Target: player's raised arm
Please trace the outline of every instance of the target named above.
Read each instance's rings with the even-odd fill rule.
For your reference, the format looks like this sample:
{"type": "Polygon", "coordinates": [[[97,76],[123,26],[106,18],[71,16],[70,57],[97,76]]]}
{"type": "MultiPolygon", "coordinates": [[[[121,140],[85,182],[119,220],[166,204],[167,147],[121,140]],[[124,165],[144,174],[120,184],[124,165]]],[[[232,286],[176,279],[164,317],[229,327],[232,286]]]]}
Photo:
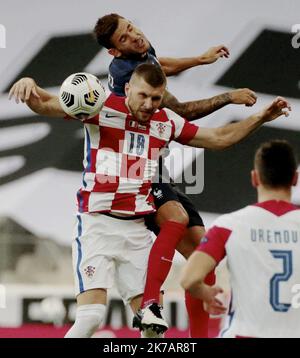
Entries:
{"type": "Polygon", "coordinates": [[[176,113],[190,121],[203,117],[210,114],[219,109],[229,104],[243,104],[247,106],[251,106],[255,104],[257,98],[255,93],[249,89],[245,88],[235,90],[218,95],[208,99],[204,99],[186,102],[179,102],[176,97],[169,92],[165,90],[162,106],[168,108],[172,110],[176,113]]]}
{"type": "Polygon", "coordinates": [[[217,128],[199,128],[194,138],[187,143],[188,145],[196,147],[220,150],[224,149],[242,140],[266,122],[274,120],[283,115],[288,116],[291,108],[288,102],[283,97],[277,97],[268,107],[244,120],[237,123],[233,123],[217,128]]]}
{"type": "Polygon", "coordinates": [[[200,65],[211,64],[217,61],[219,58],[224,57],[229,58],[229,51],[227,47],[223,45],[219,46],[213,47],[208,50],[203,54],[198,56],[185,58],[178,58],[160,57],[158,60],[164,71],[167,76],[175,75],[181,72],[190,68],[195,67],[200,65]]]}
{"type": "Polygon", "coordinates": [[[16,103],[25,102],[31,110],[40,115],[55,117],[63,117],[66,115],[62,109],[60,105],[58,97],[46,91],[38,86],[35,81],[31,78],[22,78],[14,84],[10,90],[9,95],[9,99],[15,98],[16,103]]]}

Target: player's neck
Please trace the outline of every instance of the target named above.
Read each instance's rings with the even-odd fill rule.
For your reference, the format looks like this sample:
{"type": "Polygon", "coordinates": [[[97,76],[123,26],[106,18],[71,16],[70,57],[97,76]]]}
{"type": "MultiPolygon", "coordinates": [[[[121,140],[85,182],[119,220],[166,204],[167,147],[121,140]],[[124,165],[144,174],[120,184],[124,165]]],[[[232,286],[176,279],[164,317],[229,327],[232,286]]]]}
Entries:
{"type": "Polygon", "coordinates": [[[141,61],[146,59],[148,55],[148,51],[145,51],[147,52],[141,54],[139,53],[123,54],[120,56],[115,58],[119,59],[128,60],[132,60],[141,61]]]}
{"type": "Polygon", "coordinates": [[[130,106],[129,104],[128,97],[126,97],[125,100],[125,105],[127,108],[129,112],[132,116],[134,116],[130,106]]]}
{"type": "Polygon", "coordinates": [[[273,200],[280,201],[291,202],[291,189],[267,189],[265,188],[262,187],[258,188],[258,202],[263,202],[273,200]]]}

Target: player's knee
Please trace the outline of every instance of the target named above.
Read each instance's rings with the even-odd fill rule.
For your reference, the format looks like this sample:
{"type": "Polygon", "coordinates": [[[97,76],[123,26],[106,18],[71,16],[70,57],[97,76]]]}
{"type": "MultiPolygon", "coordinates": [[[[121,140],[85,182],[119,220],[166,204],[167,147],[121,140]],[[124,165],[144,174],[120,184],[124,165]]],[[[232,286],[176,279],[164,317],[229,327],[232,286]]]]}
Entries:
{"type": "Polygon", "coordinates": [[[172,221],[174,221],[183,225],[188,226],[189,222],[189,218],[188,214],[184,211],[180,211],[175,217],[173,217],[172,221]]]}
{"type": "Polygon", "coordinates": [[[157,215],[158,215],[157,219],[159,226],[165,222],[168,221],[172,221],[187,226],[189,222],[189,218],[188,214],[181,204],[178,202],[174,201],[170,201],[165,204],[161,207],[159,209],[157,215]]]}
{"type": "Polygon", "coordinates": [[[88,328],[89,334],[89,336],[92,336],[98,329],[102,324],[103,320],[103,317],[97,313],[97,314],[90,315],[87,319],[86,317],[86,323],[88,328]]]}
{"type": "Polygon", "coordinates": [[[189,228],[188,229],[184,237],[179,243],[176,248],[177,251],[181,254],[182,254],[187,260],[199,245],[201,241],[205,234],[205,228],[201,226],[194,226],[189,228]]]}

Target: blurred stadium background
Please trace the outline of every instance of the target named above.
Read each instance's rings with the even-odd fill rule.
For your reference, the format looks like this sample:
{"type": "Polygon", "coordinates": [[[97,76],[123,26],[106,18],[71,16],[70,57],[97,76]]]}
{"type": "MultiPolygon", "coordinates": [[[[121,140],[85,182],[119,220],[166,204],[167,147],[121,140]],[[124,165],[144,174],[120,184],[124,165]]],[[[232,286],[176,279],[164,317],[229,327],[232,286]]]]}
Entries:
{"type": "MultiPolygon", "coordinates": [[[[89,1],[68,0],[45,2],[35,1],[2,0],[0,6],[0,23],[6,27],[6,48],[0,48],[0,301],[0,337],[62,337],[75,315],[70,244],[75,208],[75,194],[80,185],[83,151],[83,134],[81,124],[36,116],[23,105],[8,101],[7,92],[13,82],[24,76],[33,77],[39,85],[55,93],[64,79],[73,72],[85,71],[95,74],[106,84],[108,65],[111,59],[104,49],[98,47],[90,33],[98,17],[111,12],[116,12],[132,20],[150,39],[158,55],[183,57],[200,54],[210,47],[222,43],[228,46],[231,52],[230,60],[221,60],[214,64],[193,69],[169,80],[169,89],[181,100],[206,98],[234,88],[248,87],[257,92],[260,98],[254,108],[229,106],[197,122],[205,126],[217,126],[244,118],[269,102],[277,95],[286,96],[292,104],[293,112],[289,119],[282,119],[267,125],[245,141],[224,152],[205,152],[203,194],[191,196],[208,226],[218,214],[233,210],[255,201],[255,192],[250,188],[249,174],[255,149],[260,142],[272,138],[285,138],[293,144],[300,155],[300,49],[292,48],[292,26],[300,22],[300,2],[294,0],[260,0],[245,2],[234,0],[189,1],[165,0],[161,2],[141,0],[89,1]]],[[[167,284],[166,305],[167,318],[171,324],[170,337],[187,337],[187,321],[182,294],[176,278],[184,260],[177,256],[167,284]]],[[[116,291],[112,289],[105,329],[99,332],[98,337],[137,336],[137,332],[130,329],[131,315],[123,306],[116,291]]],[[[194,157],[186,158],[175,167],[175,176],[180,177],[181,170],[193,168],[194,157]]],[[[214,319],[211,325],[211,336],[217,333],[220,319],[214,319]]],[[[300,204],[300,186],[293,193],[295,203],[300,204]]],[[[198,149],[196,154],[203,164],[204,152],[198,149]]],[[[221,281],[226,285],[226,274],[221,275],[221,281]]]]}

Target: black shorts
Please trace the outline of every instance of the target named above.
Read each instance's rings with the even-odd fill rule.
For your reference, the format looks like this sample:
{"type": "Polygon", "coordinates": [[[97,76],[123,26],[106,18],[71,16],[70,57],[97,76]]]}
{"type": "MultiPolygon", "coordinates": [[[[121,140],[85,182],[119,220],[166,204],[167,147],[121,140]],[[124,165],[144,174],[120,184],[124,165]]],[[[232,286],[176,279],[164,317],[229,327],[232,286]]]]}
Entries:
{"type": "MultiPolygon", "coordinates": [[[[176,201],[182,204],[189,216],[189,222],[188,227],[199,226],[204,226],[203,221],[197,210],[187,195],[178,190],[174,184],[164,183],[156,183],[152,185],[152,194],[154,198],[155,207],[158,209],[168,201],[176,201]]],[[[152,231],[156,234],[158,234],[160,229],[155,222],[155,214],[145,216],[145,221],[148,229],[152,231]]]]}

